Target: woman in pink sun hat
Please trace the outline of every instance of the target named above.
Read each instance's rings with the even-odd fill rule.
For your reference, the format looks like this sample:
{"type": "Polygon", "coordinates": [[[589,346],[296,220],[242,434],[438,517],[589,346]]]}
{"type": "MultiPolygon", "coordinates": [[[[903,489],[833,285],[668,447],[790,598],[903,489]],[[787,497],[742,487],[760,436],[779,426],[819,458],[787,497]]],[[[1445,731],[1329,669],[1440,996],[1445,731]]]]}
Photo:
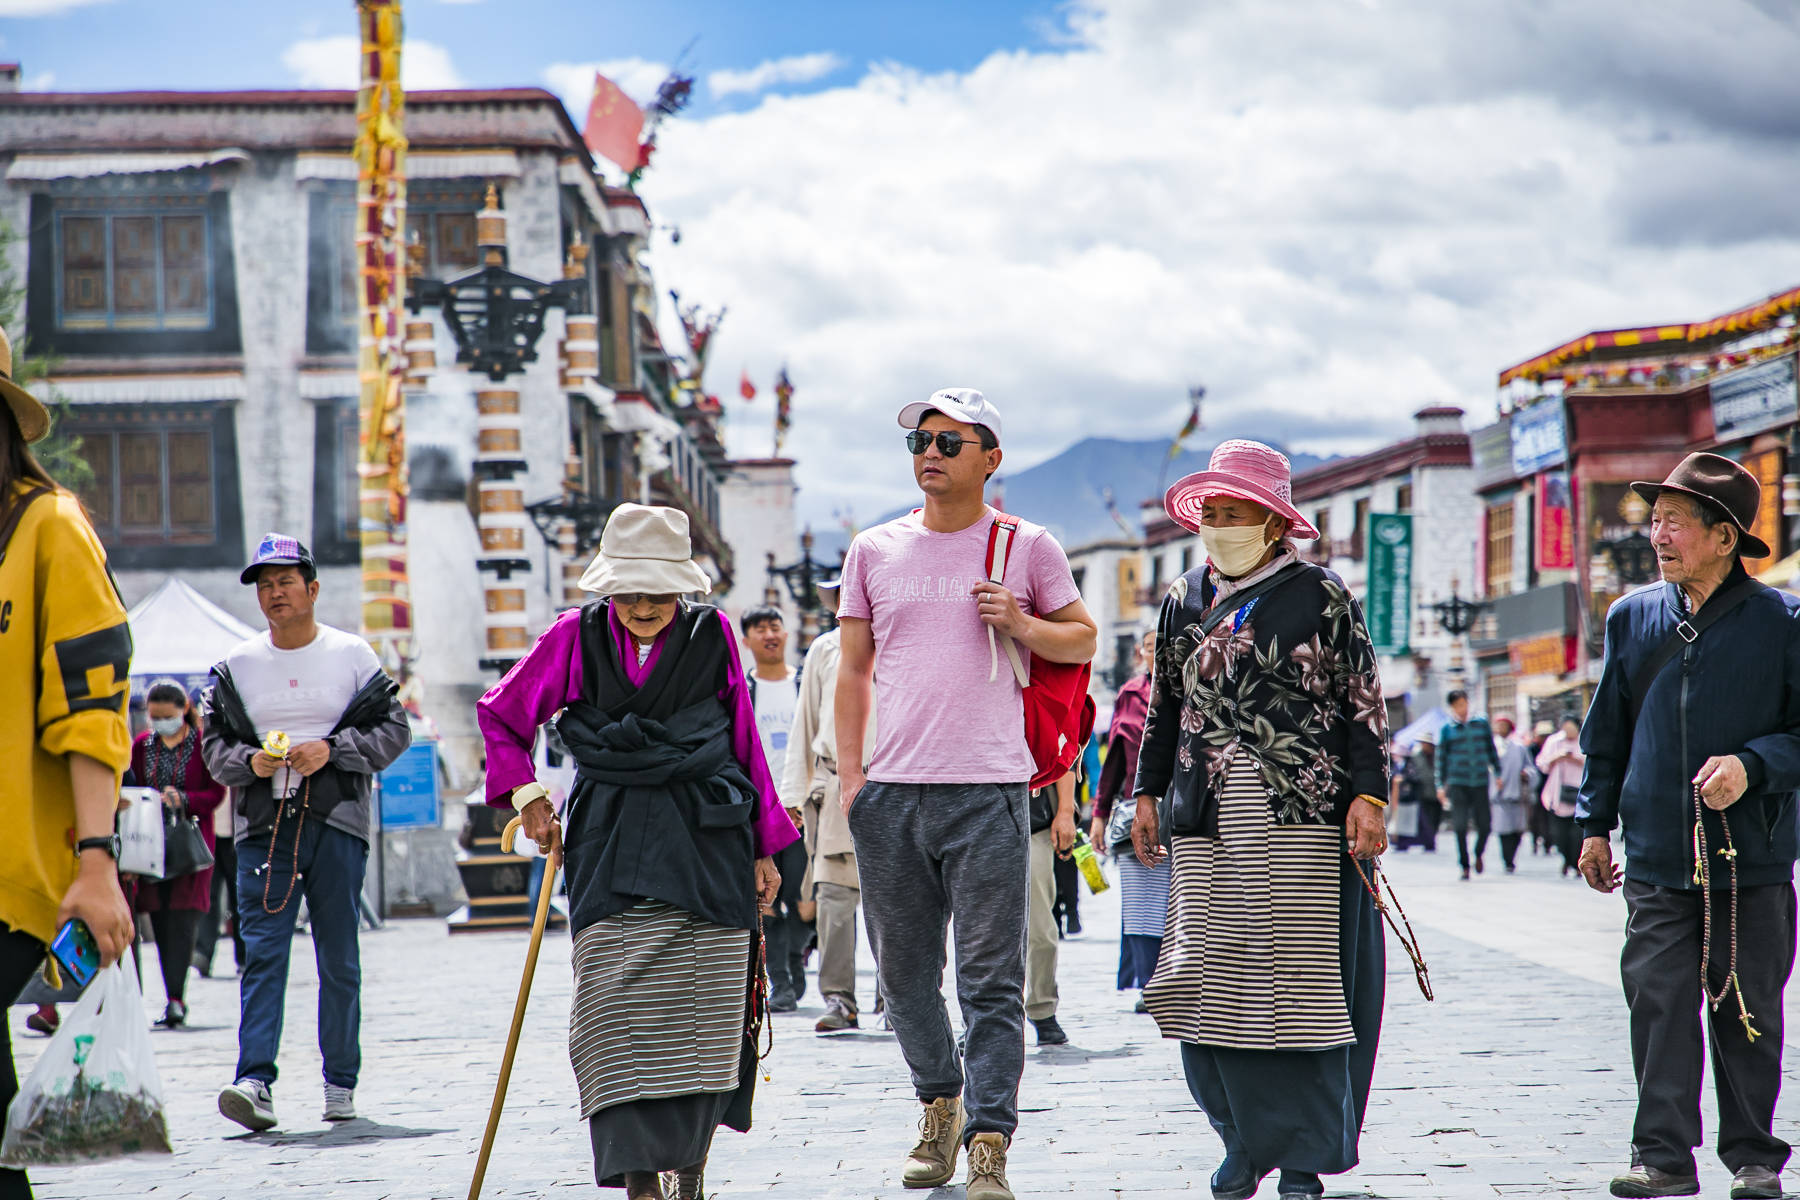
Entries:
{"type": "Polygon", "coordinates": [[[1224,1142],[1225,1159],[1211,1179],[1217,1200],[1246,1200],[1276,1170],[1282,1198],[1322,1195],[1321,1177],[1355,1167],[1383,1007],[1384,948],[1381,923],[1351,857],[1370,859],[1387,848],[1382,811],[1388,791],[1385,708],[1372,645],[1358,603],[1335,573],[1299,559],[1291,538],[1319,536],[1292,504],[1290,463],[1279,451],[1255,441],[1233,440],[1217,446],[1207,469],[1177,481],[1164,498],[1170,517],[1201,535],[1208,561],[1176,580],[1160,609],[1151,695],[1135,782],[1134,851],[1147,868],[1173,860],[1166,935],[1144,999],[1165,1037],[1179,1041],[1188,1088],[1224,1142]]]}

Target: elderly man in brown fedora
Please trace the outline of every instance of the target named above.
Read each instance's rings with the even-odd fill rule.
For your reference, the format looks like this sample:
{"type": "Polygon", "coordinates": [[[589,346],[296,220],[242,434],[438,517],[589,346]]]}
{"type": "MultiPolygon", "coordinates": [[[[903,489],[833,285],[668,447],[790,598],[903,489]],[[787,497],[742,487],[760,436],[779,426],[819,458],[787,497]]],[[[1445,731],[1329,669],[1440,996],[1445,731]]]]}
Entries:
{"type": "Polygon", "coordinates": [[[1716,454],[1691,454],[1661,483],[1631,485],[1652,507],[1651,538],[1664,582],[1628,593],[1606,615],[1604,668],[1580,740],[1587,759],[1575,816],[1586,834],[1578,866],[1591,887],[1607,893],[1623,888],[1628,917],[1622,968],[1638,1093],[1630,1170],[1611,1181],[1612,1195],[1630,1197],[1692,1195],[1700,1190],[1693,1150],[1701,1143],[1702,997],[1719,1111],[1718,1155],[1733,1175],[1732,1197],[1778,1197],[1790,1147],[1771,1131],[1781,1078],[1783,995],[1795,955],[1795,797],[1800,777],[1800,599],[1750,579],[1740,560],[1769,556],[1770,548],[1754,534],[1761,487],[1745,468],[1716,454]],[[1610,832],[1623,824],[1626,865],[1614,866],[1610,832]]]}

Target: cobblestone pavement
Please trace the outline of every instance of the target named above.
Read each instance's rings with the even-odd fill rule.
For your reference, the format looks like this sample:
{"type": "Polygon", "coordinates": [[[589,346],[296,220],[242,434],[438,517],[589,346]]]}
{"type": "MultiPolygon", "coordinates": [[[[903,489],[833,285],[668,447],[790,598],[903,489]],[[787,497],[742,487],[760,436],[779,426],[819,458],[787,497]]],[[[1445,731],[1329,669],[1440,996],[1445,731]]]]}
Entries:
{"type": "MultiPolygon", "coordinates": [[[[1403,854],[1389,868],[1431,960],[1437,1003],[1422,1001],[1405,957],[1390,940],[1388,1010],[1359,1169],[1328,1181],[1328,1196],[1431,1197],[1603,1195],[1607,1177],[1626,1161],[1633,1084],[1616,966],[1624,904],[1559,877],[1549,858],[1524,857],[1517,877],[1491,870],[1468,884],[1457,880],[1449,837],[1438,855],[1403,854]]],[[[316,980],[307,941],[297,940],[277,1104],[283,1125],[266,1135],[247,1135],[217,1115],[214,1097],[235,1063],[235,980],[191,983],[192,1029],[155,1033],[176,1155],[37,1172],[37,1195],[53,1200],[143,1196],[164,1200],[241,1200],[255,1196],[415,1200],[466,1196],[527,941],[523,934],[447,935],[441,921],[404,921],[364,937],[363,1118],[335,1128],[324,1124],[315,1034],[316,980]]],[[[1083,901],[1088,938],[1062,946],[1062,1019],[1073,1045],[1029,1052],[1010,1176],[1019,1195],[1206,1197],[1219,1143],[1183,1088],[1175,1051],[1111,984],[1117,958],[1117,892],[1083,901]]],[[[797,1015],[782,1015],[750,1134],[720,1133],[708,1182],[721,1196],[962,1198],[961,1187],[906,1194],[897,1168],[914,1137],[915,1108],[895,1042],[874,1030],[822,1039],[810,1031],[819,1011],[815,992],[797,1015]]],[[[547,936],[522,1049],[484,1196],[500,1197],[596,1196],[565,1045],[570,984],[567,936],[547,936]]],[[[1701,1157],[1705,1194],[1725,1196],[1729,1179],[1715,1159],[1701,1157]]],[[[1796,1108],[1791,1086],[1776,1131],[1794,1141],[1796,1108]]],[[[23,1071],[44,1040],[14,1033],[23,1071]]],[[[160,1012],[160,985],[149,981],[148,1009],[160,1012]]],[[[865,961],[862,985],[866,1004],[873,965],[865,961]]]]}

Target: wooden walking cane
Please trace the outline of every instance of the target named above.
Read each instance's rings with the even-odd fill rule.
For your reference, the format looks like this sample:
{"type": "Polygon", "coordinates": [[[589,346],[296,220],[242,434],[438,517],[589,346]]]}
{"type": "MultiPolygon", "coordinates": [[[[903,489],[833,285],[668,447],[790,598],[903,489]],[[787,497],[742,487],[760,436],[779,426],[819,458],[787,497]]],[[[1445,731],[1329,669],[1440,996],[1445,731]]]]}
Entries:
{"type": "MultiPolygon", "coordinates": [[[[547,865],[544,883],[539,894],[531,936],[508,1039],[497,1081],[495,1093],[469,1194],[469,1200],[478,1200],[497,1132],[515,1058],[558,871],[562,864],[562,844],[558,833],[554,838],[547,865]]],[[[501,849],[511,854],[515,838],[522,825],[522,818],[515,816],[505,827],[501,836],[501,849]]]]}

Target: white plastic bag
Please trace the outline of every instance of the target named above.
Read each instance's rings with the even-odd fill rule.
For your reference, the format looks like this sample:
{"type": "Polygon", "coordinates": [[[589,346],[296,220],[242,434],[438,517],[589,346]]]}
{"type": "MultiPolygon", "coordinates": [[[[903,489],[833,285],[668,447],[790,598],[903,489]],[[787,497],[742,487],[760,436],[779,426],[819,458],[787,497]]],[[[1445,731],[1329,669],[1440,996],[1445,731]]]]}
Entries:
{"type": "Polygon", "coordinates": [[[129,787],[121,789],[121,798],[130,803],[119,815],[119,834],[122,846],[117,870],[122,874],[138,875],[154,880],[162,880],[164,873],[164,844],[163,803],[160,794],[152,788],[129,787]]]}
{"type": "Polygon", "coordinates": [[[122,961],[102,971],[61,1024],[8,1110],[0,1163],[9,1167],[77,1163],[147,1152],[171,1153],[162,1090],[151,1046],[148,1020],[138,986],[122,961]]]}

